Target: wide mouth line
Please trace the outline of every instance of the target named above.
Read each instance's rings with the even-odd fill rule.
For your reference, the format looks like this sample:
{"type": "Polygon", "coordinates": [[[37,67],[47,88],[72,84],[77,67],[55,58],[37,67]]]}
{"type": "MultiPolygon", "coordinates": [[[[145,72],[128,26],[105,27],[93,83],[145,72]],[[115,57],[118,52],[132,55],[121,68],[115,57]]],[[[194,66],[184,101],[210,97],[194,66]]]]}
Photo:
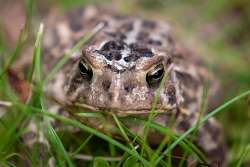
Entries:
{"type": "Polygon", "coordinates": [[[143,114],[154,113],[167,113],[172,109],[162,108],[156,108],[154,109],[150,108],[134,109],[133,108],[129,109],[111,109],[99,107],[95,107],[87,104],[81,103],[74,103],[73,106],[74,106],[89,110],[90,112],[107,113],[112,113],[122,115],[126,115],[124,114],[131,115],[143,114]]]}

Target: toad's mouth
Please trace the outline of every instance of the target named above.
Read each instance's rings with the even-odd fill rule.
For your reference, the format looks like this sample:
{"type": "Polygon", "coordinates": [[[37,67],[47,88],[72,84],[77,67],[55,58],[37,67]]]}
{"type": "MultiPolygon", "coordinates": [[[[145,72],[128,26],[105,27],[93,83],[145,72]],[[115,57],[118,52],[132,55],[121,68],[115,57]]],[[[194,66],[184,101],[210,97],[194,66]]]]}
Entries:
{"type": "Polygon", "coordinates": [[[74,113],[79,113],[83,112],[90,113],[88,112],[94,113],[92,112],[97,113],[114,114],[122,116],[125,115],[125,116],[132,115],[140,115],[152,113],[158,114],[163,113],[168,113],[174,109],[172,108],[161,107],[149,108],[130,108],[126,109],[114,108],[108,108],[93,106],[88,104],[80,103],[74,103],[73,106],[70,107],[72,112],[72,108],[74,108],[74,113]]]}

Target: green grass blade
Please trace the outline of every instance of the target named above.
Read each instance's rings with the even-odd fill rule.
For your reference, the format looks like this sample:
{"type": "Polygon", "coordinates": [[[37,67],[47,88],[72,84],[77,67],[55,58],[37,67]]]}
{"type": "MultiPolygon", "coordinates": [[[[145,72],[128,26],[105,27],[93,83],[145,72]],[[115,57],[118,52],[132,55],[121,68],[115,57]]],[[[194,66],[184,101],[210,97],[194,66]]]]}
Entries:
{"type": "Polygon", "coordinates": [[[26,20],[23,29],[22,29],[20,34],[18,38],[16,46],[14,50],[9,57],[9,58],[3,69],[0,73],[0,78],[4,77],[3,76],[11,65],[13,64],[18,57],[19,55],[20,57],[21,50],[22,50],[25,43],[28,38],[28,34],[30,29],[32,14],[33,4],[33,0],[30,0],[27,2],[28,10],[26,14],[26,20]]]}
{"type": "Polygon", "coordinates": [[[60,163],[59,161],[60,166],[65,166],[64,163],[66,161],[68,166],[70,167],[74,167],[74,165],[71,160],[70,157],[66,151],[60,139],[51,125],[48,125],[47,128],[48,128],[47,131],[47,135],[46,135],[49,139],[49,140],[52,145],[52,149],[53,147],[55,151],[59,157],[60,161],[60,163]]]}
{"type": "Polygon", "coordinates": [[[112,114],[112,116],[116,123],[122,135],[126,141],[127,142],[128,142],[132,149],[133,147],[134,149],[133,145],[132,145],[130,140],[122,126],[120,122],[115,114],[112,114]]]}
{"type": "Polygon", "coordinates": [[[250,150],[250,144],[248,144],[243,150],[237,163],[236,167],[241,167],[242,164],[246,156],[249,154],[250,150]]]}
{"type": "Polygon", "coordinates": [[[36,67],[37,77],[38,77],[37,80],[41,81],[41,58],[40,60],[41,54],[41,44],[43,33],[43,31],[44,27],[42,23],[41,23],[39,27],[38,33],[37,34],[37,38],[35,42],[35,45],[33,51],[33,61],[30,71],[29,70],[28,81],[31,82],[32,80],[33,74],[36,67]]]}
{"type": "MultiPolygon", "coordinates": [[[[154,96],[152,104],[150,113],[148,117],[148,120],[143,128],[144,139],[145,143],[147,143],[147,139],[149,132],[149,125],[157,114],[153,114],[155,113],[157,103],[160,96],[160,92],[162,89],[167,79],[167,75],[164,75],[163,79],[161,80],[159,88],[157,90],[155,95],[154,96]]],[[[144,145],[141,150],[141,155],[145,154],[144,153],[144,145]]]]}
{"type": "Polygon", "coordinates": [[[95,157],[93,164],[94,162],[93,167],[110,167],[109,163],[102,158],[98,157],[96,159],[95,157]]]}
{"type": "MultiPolygon", "coordinates": [[[[247,91],[235,97],[223,104],[219,107],[214,110],[207,115],[201,120],[201,124],[198,126],[200,126],[210,118],[214,116],[216,114],[224,109],[235,102],[249,95],[250,94],[250,90],[247,91]]],[[[168,153],[174,148],[184,139],[196,129],[196,125],[195,125],[190,128],[184,133],[172,144],[163,152],[163,155],[167,154],[168,153]]],[[[156,160],[154,164],[155,165],[157,165],[163,157],[163,156],[159,156],[156,160]]]]}
{"type": "Polygon", "coordinates": [[[71,157],[73,157],[81,151],[91,139],[93,136],[93,134],[91,134],[85,139],[87,140],[83,140],[85,141],[75,150],[77,151],[74,151],[71,155],[71,157]]]}
{"type": "MultiPolygon", "coordinates": [[[[124,138],[128,143],[130,147],[135,153],[136,154],[138,155],[138,153],[133,145],[125,131],[122,126],[120,122],[115,114],[112,114],[112,116],[116,123],[121,133],[124,138]]],[[[143,164],[143,161],[142,162],[143,164]]]]}
{"type": "Polygon", "coordinates": [[[137,154],[132,150],[125,146],[119,142],[113,139],[113,138],[106,135],[100,132],[95,129],[89,127],[75,120],[73,120],[66,118],[62,116],[56,115],[48,112],[44,112],[44,113],[46,116],[54,118],[59,120],[65,123],[73,126],[76,127],[80,128],[82,130],[95,135],[96,136],[111,143],[119,148],[124,151],[136,157],[141,161],[144,162],[148,167],[149,163],[146,159],[137,154]]]}

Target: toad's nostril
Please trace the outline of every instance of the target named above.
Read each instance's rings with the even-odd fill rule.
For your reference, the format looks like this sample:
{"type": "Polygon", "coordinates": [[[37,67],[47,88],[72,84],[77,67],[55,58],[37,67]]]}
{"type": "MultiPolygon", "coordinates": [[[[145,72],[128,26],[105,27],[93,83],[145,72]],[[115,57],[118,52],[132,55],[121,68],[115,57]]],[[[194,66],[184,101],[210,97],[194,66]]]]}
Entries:
{"type": "Polygon", "coordinates": [[[124,86],[124,90],[129,93],[132,92],[132,91],[134,87],[134,85],[130,84],[128,84],[124,86]]]}
{"type": "Polygon", "coordinates": [[[102,85],[105,91],[106,89],[106,91],[109,90],[111,83],[109,80],[104,80],[102,83],[102,85]]]}

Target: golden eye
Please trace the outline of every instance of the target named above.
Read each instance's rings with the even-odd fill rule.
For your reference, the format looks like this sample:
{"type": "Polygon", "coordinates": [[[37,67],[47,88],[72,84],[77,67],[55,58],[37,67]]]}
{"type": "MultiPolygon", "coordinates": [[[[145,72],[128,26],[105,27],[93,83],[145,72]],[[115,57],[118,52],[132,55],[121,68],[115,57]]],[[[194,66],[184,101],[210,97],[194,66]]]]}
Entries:
{"type": "Polygon", "coordinates": [[[85,63],[83,59],[81,59],[78,65],[80,73],[86,80],[91,81],[91,80],[93,76],[93,72],[90,66],[85,63]]]}
{"type": "Polygon", "coordinates": [[[159,86],[160,83],[164,75],[164,68],[163,64],[159,64],[155,66],[155,68],[150,71],[146,74],[146,80],[148,84],[150,87],[154,87],[159,86]]]}

